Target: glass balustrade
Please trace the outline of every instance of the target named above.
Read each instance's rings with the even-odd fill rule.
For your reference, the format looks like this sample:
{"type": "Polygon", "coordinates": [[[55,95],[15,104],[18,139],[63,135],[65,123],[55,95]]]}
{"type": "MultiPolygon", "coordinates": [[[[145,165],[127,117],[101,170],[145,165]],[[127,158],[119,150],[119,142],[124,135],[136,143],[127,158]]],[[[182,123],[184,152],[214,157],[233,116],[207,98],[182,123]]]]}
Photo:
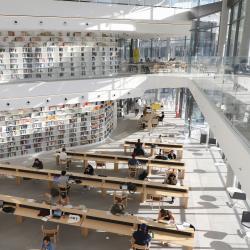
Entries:
{"type": "Polygon", "coordinates": [[[91,2],[95,3],[114,4],[128,5],[145,6],[154,6],[170,8],[174,8],[189,9],[193,7],[195,7],[199,5],[204,5],[220,1],[222,0],[56,0],[58,1],[62,1],[81,2],[91,2]]]}

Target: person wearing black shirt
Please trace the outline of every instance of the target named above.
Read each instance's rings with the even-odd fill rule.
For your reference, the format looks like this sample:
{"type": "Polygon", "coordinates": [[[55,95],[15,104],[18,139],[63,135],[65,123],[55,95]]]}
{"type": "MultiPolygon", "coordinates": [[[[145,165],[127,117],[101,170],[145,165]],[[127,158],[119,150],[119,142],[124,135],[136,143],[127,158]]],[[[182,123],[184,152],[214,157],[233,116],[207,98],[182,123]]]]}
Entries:
{"type": "Polygon", "coordinates": [[[140,139],[138,139],[137,144],[136,142],[135,147],[133,153],[134,154],[137,156],[144,156],[145,154],[145,152],[142,146],[142,142],[141,144],[140,139]]]}
{"type": "Polygon", "coordinates": [[[34,168],[39,169],[43,169],[43,165],[42,161],[40,161],[37,157],[34,161],[33,165],[31,166],[34,168]]]}
{"type": "Polygon", "coordinates": [[[84,174],[90,175],[94,175],[94,169],[92,165],[88,164],[84,171],[84,174]]]}
{"type": "Polygon", "coordinates": [[[171,150],[168,155],[168,159],[172,160],[175,159],[176,159],[176,155],[173,150],[171,150]]]}
{"type": "Polygon", "coordinates": [[[152,238],[151,237],[148,232],[148,229],[146,224],[141,224],[138,229],[138,230],[134,232],[132,238],[133,236],[132,241],[133,243],[141,246],[149,246],[149,244],[152,238]]]}

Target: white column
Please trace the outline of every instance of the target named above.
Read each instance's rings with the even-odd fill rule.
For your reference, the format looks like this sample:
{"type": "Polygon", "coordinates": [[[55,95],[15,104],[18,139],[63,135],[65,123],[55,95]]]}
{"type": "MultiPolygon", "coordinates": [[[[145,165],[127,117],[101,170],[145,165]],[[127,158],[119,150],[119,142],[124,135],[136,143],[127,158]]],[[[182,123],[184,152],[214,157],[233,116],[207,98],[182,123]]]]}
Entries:
{"type": "Polygon", "coordinates": [[[250,0],[246,1],[246,13],[244,21],[243,30],[242,38],[240,46],[240,48],[238,56],[241,57],[249,57],[249,53],[250,39],[250,0]]]}
{"type": "Polygon", "coordinates": [[[228,22],[229,11],[228,4],[228,0],[223,0],[222,7],[220,22],[219,34],[218,47],[217,55],[220,57],[223,57],[224,53],[225,45],[226,45],[228,22]]]}

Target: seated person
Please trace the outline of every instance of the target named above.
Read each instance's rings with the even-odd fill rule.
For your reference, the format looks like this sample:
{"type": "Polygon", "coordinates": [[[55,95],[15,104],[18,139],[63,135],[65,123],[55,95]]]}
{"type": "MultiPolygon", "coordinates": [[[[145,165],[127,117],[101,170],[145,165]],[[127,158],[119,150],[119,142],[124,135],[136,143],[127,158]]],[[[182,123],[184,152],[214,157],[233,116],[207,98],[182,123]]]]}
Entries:
{"type": "Polygon", "coordinates": [[[160,151],[158,155],[155,156],[155,159],[168,160],[168,157],[162,154],[161,151],[160,151]]]}
{"type": "Polygon", "coordinates": [[[92,165],[88,164],[84,171],[84,174],[90,175],[94,175],[94,169],[92,165]]]}
{"type": "Polygon", "coordinates": [[[149,246],[149,244],[152,238],[151,237],[148,232],[148,228],[146,224],[140,224],[142,225],[138,225],[138,230],[133,233],[132,238],[132,243],[143,246],[149,246]]]}
{"type": "Polygon", "coordinates": [[[57,202],[58,206],[59,205],[65,206],[69,204],[69,199],[66,193],[67,192],[61,192],[59,196],[59,198],[57,202]]]}
{"type": "Polygon", "coordinates": [[[59,162],[62,161],[67,161],[67,167],[69,167],[71,161],[69,157],[67,156],[66,149],[64,148],[62,148],[62,150],[59,154],[59,162]]]}
{"type": "Polygon", "coordinates": [[[158,118],[158,121],[161,122],[163,121],[164,117],[165,117],[164,112],[161,112],[161,114],[158,118]]]}
{"type": "Polygon", "coordinates": [[[131,166],[138,166],[139,165],[139,161],[136,159],[135,158],[136,155],[133,153],[132,156],[132,158],[128,160],[128,165],[131,166]]]}
{"type": "Polygon", "coordinates": [[[116,200],[116,203],[113,204],[110,211],[113,215],[118,215],[125,214],[125,207],[121,200],[116,200]]]}
{"type": "Polygon", "coordinates": [[[135,144],[135,148],[141,148],[142,147],[142,143],[141,142],[139,138],[135,144]]]}
{"type": "Polygon", "coordinates": [[[54,248],[52,244],[49,236],[45,236],[43,239],[43,241],[42,245],[41,250],[54,250],[54,248]]]}
{"type": "Polygon", "coordinates": [[[36,157],[32,166],[34,168],[39,169],[43,169],[43,165],[42,161],[41,161],[37,158],[36,157]]]}
{"type": "Polygon", "coordinates": [[[66,175],[66,171],[64,169],[61,173],[61,175],[56,181],[60,190],[60,194],[61,193],[65,192],[66,194],[67,195],[68,195],[70,187],[69,182],[69,176],[66,175]]]}
{"type": "Polygon", "coordinates": [[[168,159],[173,160],[171,159],[176,159],[176,155],[173,150],[171,150],[168,155],[168,159]]]}
{"type": "MultiPolygon", "coordinates": [[[[175,172],[173,171],[174,172],[170,172],[167,176],[166,180],[164,182],[165,184],[172,185],[176,185],[177,183],[177,177],[175,172]]],[[[176,198],[172,197],[172,200],[168,203],[172,204],[174,203],[174,199],[176,198]]]]}
{"type": "Polygon", "coordinates": [[[163,220],[169,223],[174,224],[175,222],[175,220],[173,216],[171,211],[169,210],[162,209],[159,211],[158,218],[157,220],[160,221],[158,220],[163,220]]]}
{"type": "Polygon", "coordinates": [[[135,144],[135,148],[134,149],[133,154],[135,154],[135,156],[144,156],[145,154],[145,152],[142,146],[142,142],[141,144],[140,139],[137,140],[139,141],[135,144]]]}

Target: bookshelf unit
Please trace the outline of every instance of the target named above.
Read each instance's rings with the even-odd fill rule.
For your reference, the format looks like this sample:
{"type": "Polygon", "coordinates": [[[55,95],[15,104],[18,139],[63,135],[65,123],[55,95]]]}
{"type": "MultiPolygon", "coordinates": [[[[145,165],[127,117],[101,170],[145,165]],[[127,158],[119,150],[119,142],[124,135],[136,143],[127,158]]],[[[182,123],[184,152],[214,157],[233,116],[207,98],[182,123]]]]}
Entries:
{"type": "Polygon", "coordinates": [[[49,80],[78,79],[99,76],[105,76],[116,75],[119,69],[121,49],[118,45],[120,40],[113,35],[101,33],[65,32],[51,32],[45,31],[41,32],[15,31],[0,31],[0,81],[5,81],[9,82],[14,81],[49,80]]]}
{"type": "Polygon", "coordinates": [[[102,102],[78,104],[69,104],[28,109],[23,109],[12,111],[5,111],[0,113],[0,158],[4,158],[13,157],[53,150],[63,147],[70,147],[94,143],[104,140],[112,132],[114,124],[114,119],[113,115],[114,109],[114,101],[104,101],[102,102]]]}

